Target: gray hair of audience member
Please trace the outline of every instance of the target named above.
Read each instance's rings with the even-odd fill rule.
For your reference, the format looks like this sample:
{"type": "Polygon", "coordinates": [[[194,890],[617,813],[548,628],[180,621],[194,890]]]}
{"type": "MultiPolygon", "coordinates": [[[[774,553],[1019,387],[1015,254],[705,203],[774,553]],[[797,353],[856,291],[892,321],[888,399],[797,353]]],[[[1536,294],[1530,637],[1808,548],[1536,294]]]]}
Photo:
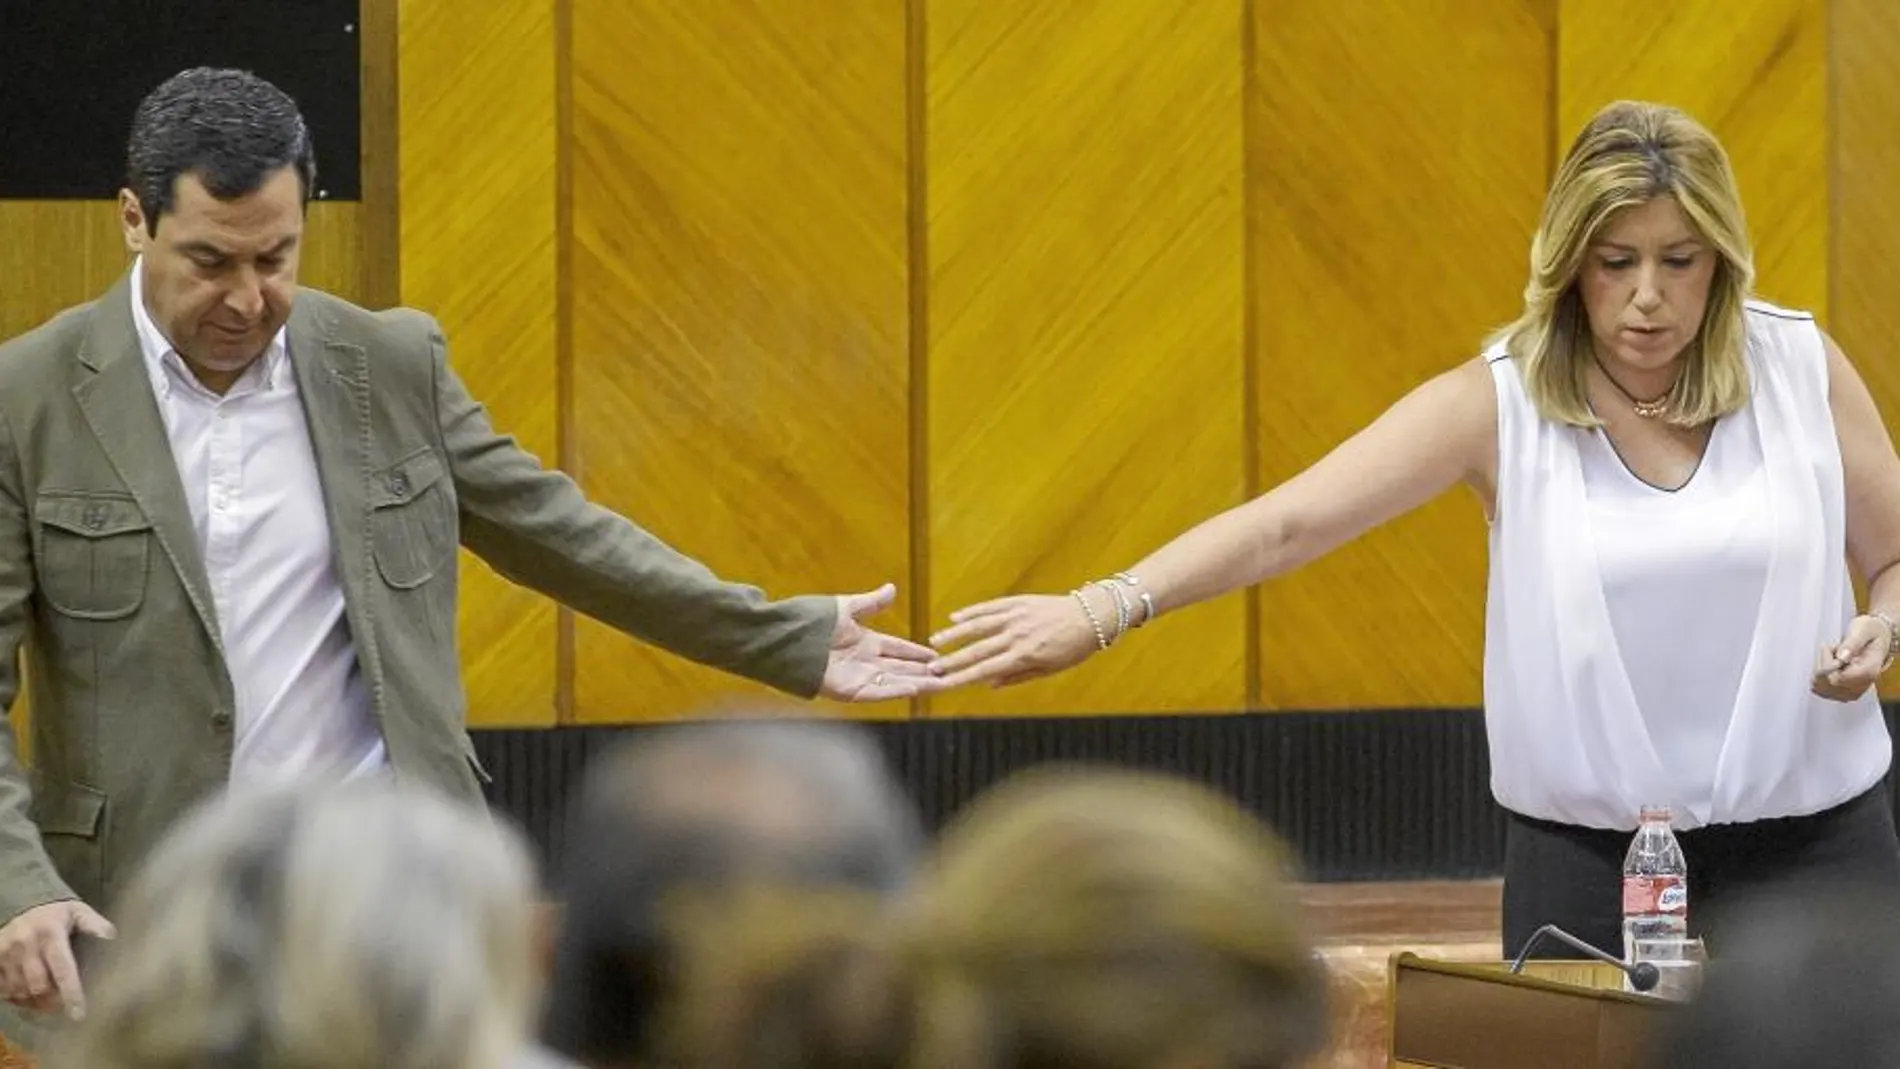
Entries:
{"type": "Polygon", "coordinates": [[[1853,886],[1826,888],[1786,884],[1767,890],[1723,917],[1719,944],[1712,934],[1706,979],[1694,999],[1669,1018],[1649,1061],[1660,1069],[1790,1069],[1825,1066],[1829,1069],[1892,1069],[1900,1063],[1900,903],[1885,889],[1853,886]]]}
{"type": "Polygon", "coordinates": [[[881,750],[863,730],[845,724],[752,717],[710,720],[643,730],[590,767],[570,819],[555,895],[563,908],[542,1039],[564,1056],[598,1067],[638,1064],[650,1050],[652,1021],[674,971],[662,912],[670,896],[757,880],[813,886],[843,886],[893,895],[907,883],[925,840],[913,803],[894,780],[881,750]]]}
{"type": "Polygon", "coordinates": [[[85,1020],[53,1052],[52,1064],[87,1069],[244,1069],[271,1065],[326,1069],[492,1069],[517,1057],[531,1025],[538,987],[532,962],[537,890],[531,856],[513,829],[434,793],[378,779],[249,789],[204,804],[177,827],[140,869],[115,910],[120,936],[104,949],[85,1020]]]}
{"type": "Polygon", "coordinates": [[[895,903],[840,889],[761,884],[683,899],[670,911],[682,967],[658,1030],[663,1054],[649,1064],[704,1069],[1097,1069],[1277,1069],[1308,1065],[1330,1035],[1327,971],[1314,949],[1297,891],[1296,859],[1282,839],[1228,796],[1189,780],[1111,767],[1046,765],[1013,777],[974,800],[943,835],[914,885],[895,903]]]}

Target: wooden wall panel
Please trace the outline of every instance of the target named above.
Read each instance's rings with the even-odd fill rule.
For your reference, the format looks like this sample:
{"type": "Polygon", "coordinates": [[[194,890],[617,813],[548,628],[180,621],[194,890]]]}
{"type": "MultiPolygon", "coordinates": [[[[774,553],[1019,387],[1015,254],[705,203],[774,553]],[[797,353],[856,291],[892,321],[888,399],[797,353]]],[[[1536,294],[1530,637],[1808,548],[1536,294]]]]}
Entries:
{"type": "MultiPolygon", "coordinates": [[[[1127,565],[1195,522],[1243,500],[1244,469],[1242,40],[1238,5],[1149,0],[1085,6],[1054,0],[928,0],[925,39],[928,220],[928,442],[930,619],[939,628],[956,607],[1009,592],[1061,592],[1127,565]]],[[[1171,616],[1075,672],[1001,691],[978,689],[931,698],[932,714],[1054,714],[1238,709],[1246,698],[1245,600],[1236,595],[1171,616]]]]}
{"type": "Polygon", "coordinates": [[[369,292],[368,257],[374,242],[365,225],[366,208],[360,203],[312,203],[306,223],[305,246],[300,267],[300,280],[303,285],[323,290],[352,301],[365,304],[374,304],[369,292]]]}
{"type": "MultiPolygon", "coordinates": [[[[1734,155],[1757,240],[1763,296],[1820,312],[1855,353],[1892,418],[1900,409],[1878,279],[1900,234],[1883,221],[1891,10],[1873,0],[1834,0],[1836,53],[1825,54],[1829,1],[1474,0],[1449,19],[1308,0],[1209,5],[903,0],[665,5],[556,0],[453,15],[444,0],[402,0],[402,297],[443,317],[460,367],[503,425],[614,505],[723,573],[784,594],[900,583],[906,596],[883,626],[932,630],[959,604],[1013,590],[1057,591],[1135,559],[1188,525],[1302,469],[1426,376],[1472,355],[1486,330],[1513,314],[1550,162],[1598,105],[1621,96],[1671,100],[1709,122],[1734,155]],[[1829,159],[1840,173],[1829,223],[1829,159]],[[1838,126],[1826,122],[1830,65],[1838,126]],[[571,56],[556,22],[571,17],[571,56]]],[[[1258,592],[1179,614],[1080,671],[1027,687],[944,696],[922,706],[935,715],[989,715],[1476,704],[1480,693],[1484,526],[1461,492],[1258,592]]],[[[581,721],[666,719],[750,688],[583,621],[572,621],[571,665],[560,662],[558,610],[471,567],[462,629],[476,723],[548,723],[565,685],[581,721]]],[[[905,715],[899,702],[859,715],[905,715]]]]}
{"type": "MultiPolygon", "coordinates": [[[[1900,262],[1900,146],[1892,134],[1900,124],[1900,6],[1889,0],[1832,0],[1828,51],[1832,180],[1829,329],[1867,383],[1893,434],[1900,438],[1900,305],[1893,290],[1894,265],[1900,262]]],[[[1900,697],[1900,673],[1888,673],[1882,693],[1900,697]]]]}
{"type": "MultiPolygon", "coordinates": [[[[550,466],[561,463],[557,176],[558,143],[555,0],[471,5],[444,0],[402,0],[400,7],[400,226],[402,302],[435,314],[448,335],[452,364],[496,424],[550,466]]],[[[557,717],[557,624],[561,610],[554,602],[504,580],[465,550],[459,634],[471,723],[488,726],[553,724],[557,717]]]]}
{"type": "Polygon", "coordinates": [[[1647,0],[1563,0],[1561,18],[1557,141],[1560,152],[1595,111],[1615,99],[1647,99],[1682,107],[1712,129],[1729,151],[1756,245],[1759,291],[1764,298],[1827,318],[1828,177],[1826,84],[1827,0],[1682,0],[1664,5],[1647,0]]]}
{"type": "Polygon", "coordinates": [[[105,201],[0,201],[0,339],[10,339],[37,326],[63,309],[97,298],[129,264],[114,204],[105,201]]]}
{"type": "MultiPolygon", "coordinates": [[[[588,491],[728,578],[758,584],[775,596],[868,589],[894,580],[903,598],[877,625],[907,633],[910,559],[909,506],[906,23],[904,0],[698,0],[690,5],[573,0],[574,456],[588,491]]],[[[717,697],[765,692],[580,619],[575,633],[577,718],[584,721],[662,719],[695,712],[717,697]]],[[[852,707],[859,716],[905,716],[907,702],[852,707]]]]}
{"type": "MultiPolygon", "coordinates": [[[[1258,485],[1269,489],[1316,461],[1418,383],[1477,354],[1485,332],[1516,314],[1548,172],[1551,27],[1524,0],[1483,0],[1444,10],[1289,0],[1256,6],[1254,86],[1249,114],[1255,141],[1248,187],[1252,197],[1258,485]]],[[[1267,707],[1304,709],[1479,704],[1486,555],[1484,523],[1476,499],[1462,489],[1263,588],[1259,601],[1259,697],[1267,707]]]]}

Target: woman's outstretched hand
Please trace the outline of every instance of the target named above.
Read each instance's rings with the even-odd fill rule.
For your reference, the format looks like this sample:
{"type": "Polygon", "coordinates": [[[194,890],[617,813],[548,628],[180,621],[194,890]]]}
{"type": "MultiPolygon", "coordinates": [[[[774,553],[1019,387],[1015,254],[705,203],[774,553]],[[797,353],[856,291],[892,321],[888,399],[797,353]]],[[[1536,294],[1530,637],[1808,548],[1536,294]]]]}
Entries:
{"type": "Polygon", "coordinates": [[[1099,588],[1086,588],[1078,597],[1088,599],[1088,611],[1075,595],[1023,595],[1004,597],[968,606],[951,614],[952,625],[930,637],[933,648],[954,651],[938,657],[929,667],[940,676],[943,689],[984,682],[999,687],[1022,683],[1075,666],[1103,647],[1114,633],[1117,610],[1112,595],[1099,588]]]}

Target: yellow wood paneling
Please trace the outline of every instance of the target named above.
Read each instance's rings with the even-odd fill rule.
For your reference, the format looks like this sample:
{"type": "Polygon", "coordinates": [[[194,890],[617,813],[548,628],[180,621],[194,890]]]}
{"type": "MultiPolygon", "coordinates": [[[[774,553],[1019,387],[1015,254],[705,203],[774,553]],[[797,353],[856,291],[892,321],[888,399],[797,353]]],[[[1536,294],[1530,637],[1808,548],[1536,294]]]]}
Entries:
{"type": "Polygon", "coordinates": [[[364,207],[359,203],[312,203],[306,223],[305,243],[300,266],[300,283],[358,303],[371,303],[366,273],[369,238],[364,225],[364,207]]]}
{"type": "MultiPolygon", "coordinates": [[[[402,302],[435,314],[448,336],[451,363],[497,426],[548,465],[559,465],[560,426],[557,261],[557,86],[554,0],[472,5],[443,0],[400,0],[400,250],[402,302]]],[[[558,607],[547,599],[505,581],[465,550],[458,632],[472,725],[550,725],[556,721],[558,607]]]]}
{"type": "MultiPolygon", "coordinates": [[[[1254,89],[1250,100],[1254,345],[1259,487],[1271,488],[1316,461],[1420,382],[1476,355],[1486,331],[1516,314],[1549,166],[1550,31],[1540,6],[1517,0],[1476,0],[1452,10],[1288,0],[1256,5],[1254,89]]],[[[1479,704],[1486,554],[1484,521],[1475,497],[1460,490],[1263,587],[1259,601],[1259,694],[1267,707],[1308,709],[1479,704]]]]}
{"type": "Polygon", "coordinates": [[[1594,112],[1614,99],[1646,99],[1682,107],[1710,128],[1729,151],[1756,245],[1759,292],[1767,299],[1827,317],[1828,191],[1826,55],[1828,0],[1681,0],[1663,5],[1647,0],[1564,0],[1561,10],[1557,143],[1564,147],[1594,112]]]}
{"type": "MultiPolygon", "coordinates": [[[[1236,5],[1147,0],[1085,6],[1052,0],[928,0],[925,50],[928,218],[928,442],[930,617],[939,628],[956,607],[1009,592],[1061,592],[1131,563],[1198,520],[1238,503],[1244,494],[1243,73],[1240,10],[1236,5]]],[[[932,715],[1233,710],[1246,699],[1245,600],[1238,594],[1167,617],[1129,642],[1067,674],[999,691],[982,688],[932,698],[932,715]]]]}
{"type": "MultiPolygon", "coordinates": [[[[1835,0],[1831,7],[1828,57],[1831,98],[1832,188],[1829,329],[1867,383],[1893,434],[1900,438],[1900,309],[1891,284],[1893,265],[1900,262],[1900,145],[1892,135],[1900,121],[1900,5],[1888,0],[1835,0]]],[[[1900,696],[1900,673],[1890,673],[1882,690],[1888,697],[1900,696]]]]}
{"type": "MultiPolygon", "coordinates": [[[[1825,54],[1827,0],[1653,3],[1623,0],[1486,0],[1426,14],[1301,0],[1194,6],[1144,0],[1084,10],[1050,0],[660,5],[558,0],[463,11],[440,0],[401,0],[403,298],[444,318],[458,365],[501,424],[547,460],[565,459],[591,493],[727,575],[785,594],[901,583],[907,598],[882,623],[940,625],[955,606],[1008,591],[1057,591],[1130,562],[1194,522],[1302,469],[1426,376],[1472,355],[1486,330],[1514,313],[1550,161],[1598,105],[1621,96],[1669,100],[1707,120],[1734,155],[1758,245],[1762,295],[1821,313],[1860,361],[1891,419],[1900,406],[1878,280],[1900,229],[1887,227],[1884,90],[1893,10],[1872,0],[1835,0],[1835,56],[1825,54]],[[571,403],[562,408],[563,307],[572,308],[571,403]],[[1827,66],[1834,66],[1840,126],[1827,128],[1827,66]],[[563,7],[573,26],[570,67],[555,31],[563,7]],[[907,104],[918,109],[919,154],[907,154],[907,104]],[[1829,218],[1829,137],[1842,169],[1829,218]],[[563,159],[571,159],[572,213],[561,202],[563,159]]],[[[1462,491],[1259,591],[1181,613],[1078,671],[1028,687],[950,695],[927,703],[936,715],[1098,713],[1216,709],[1477,704],[1485,569],[1482,517],[1462,491]]],[[[560,685],[556,608],[471,566],[463,613],[464,651],[476,723],[548,723],[560,685]]],[[[726,694],[758,691],[578,620],[570,679],[579,720],[674,718],[726,694]]],[[[899,702],[858,713],[903,716],[899,702]]]]}
{"type": "MultiPolygon", "coordinates": [[[[842,4],[829,0],[709,0],[667,5],[572,0],[574,455],[588,491],[728,578],[758,584],[774,596],[865,589],[894,580],[904,599],[875,623],[905,633],[910,593],[905,15],[903,0],[842,4]]],[[[698,666],[580,618],[575,635],[577,718],[585,721],[663,719],[696,712],[714,699],[763,689],[698,666]]],[[[868,716],[907,716],[907,702],[853,708],[868,716]]]]}
{"type": "Polygon", "coordinates": [[[0,338],[10,339],[35,327],[63,309],[97,298],[129,264],[114,203],[103,201],[0,201],[0,338]]]}

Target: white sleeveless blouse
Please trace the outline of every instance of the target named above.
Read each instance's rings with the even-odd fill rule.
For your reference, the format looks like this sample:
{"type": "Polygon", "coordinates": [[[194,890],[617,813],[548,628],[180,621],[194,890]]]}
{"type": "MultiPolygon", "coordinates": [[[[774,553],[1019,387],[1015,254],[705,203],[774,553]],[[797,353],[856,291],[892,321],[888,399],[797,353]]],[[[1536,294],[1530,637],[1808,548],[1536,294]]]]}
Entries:
{"type": "Polygon", "coordinates": [[[1807,689],[1818,650],[1840,638],[1857,609],[1846,566],[1843,471],[1829,401],[1825,350],[1812,317],[1751,300],[1746,311],[1750,404],[1718,422],[1693,478],[1674,491],[1648,486],[1627,469],[1603,433],[1543,421],[1524,391],[1518,368],[1498,346],[1487,352],[1500,407],[1497,503],[1491,530],[1484,679],[1493,793],[1501,805],[1527,816],[1599,828],[1632,830],[1643,805],[1669,805],[1679,828],[1806,814],[1842,803],[1872,786],[1888,768],[1891,745],[1873,692],[1845,705],[1817,697],[1807,689]]]}

